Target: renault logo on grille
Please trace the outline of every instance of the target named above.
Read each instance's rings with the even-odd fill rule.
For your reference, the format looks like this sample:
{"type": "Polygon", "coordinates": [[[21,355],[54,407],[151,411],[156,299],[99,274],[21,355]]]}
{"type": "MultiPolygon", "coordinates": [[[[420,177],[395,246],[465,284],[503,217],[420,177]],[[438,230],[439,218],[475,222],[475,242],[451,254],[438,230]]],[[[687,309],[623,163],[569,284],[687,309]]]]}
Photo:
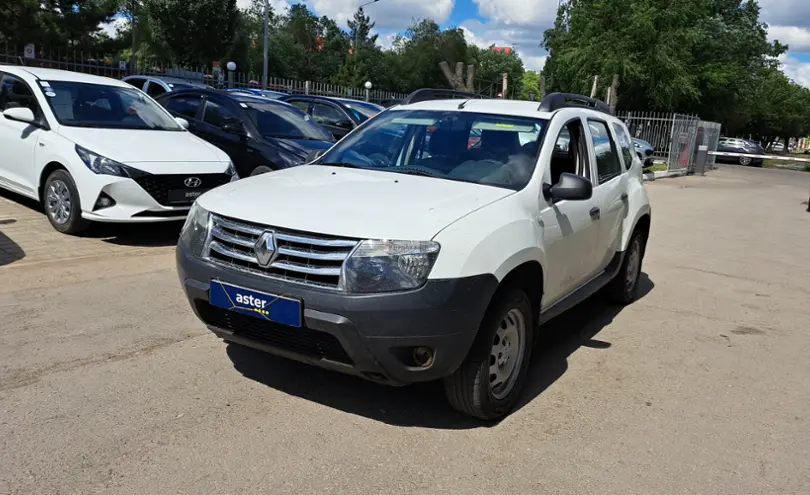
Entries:
{"type": "Polygon", "coordinates": [[[269,231],[265,231],[261,235],[254,246],[255,255],[260,266],[267,267],[274,261],[277,255],[277,250],[274,233],[269,231]]]}
{"type": "Polygon", "coordinates": [[[202,183],[201,179],[197,177],[189,177],[184,180],[184,185],[190,188],[195,188],[199,187],[202,183]]]}

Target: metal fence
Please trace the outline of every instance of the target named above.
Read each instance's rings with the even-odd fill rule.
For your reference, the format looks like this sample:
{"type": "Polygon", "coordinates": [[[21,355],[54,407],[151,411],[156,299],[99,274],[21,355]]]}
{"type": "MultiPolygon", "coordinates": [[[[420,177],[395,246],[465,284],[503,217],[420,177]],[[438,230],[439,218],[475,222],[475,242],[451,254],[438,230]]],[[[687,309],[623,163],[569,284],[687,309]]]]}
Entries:
{"type": "MultiPolygon", "coordinates": [[[[710,151],[716,151],[720,133],[720,124],[712,122],[701,121],[698,116],[673,113],[643,112],[619,112],[618,117],[624,121],[633,137],[649,142],[655,149],[654,156],[658,162],[666,163],[668,172],[679,173],[688,173],[692,171],[697,145],[707,145],[710,151]]],[[[714,158],[710,160],[712,167],[714,158]]]]}
{"type": "MultiPolygon", "coordinates": [[[[51,51],[29,45],[21,49],[4,43],[0,48],[0,64],[21,65],[36,67],[61,69],[119,79],[132,75],[140,75],[176,77],[203,83],[218,89],[233,88],[261,88],[261,76],[251,73],[227,71],[225,67],[203,68],[191,68],[169,67],[152,64],[143,64],[131,69],[126,62],[114,56],[67,51],[51,51]]],[[[269,77],[267,89],[292,94],[307,94],[348,98],[369,101],[382,104],[388,102],[404,99],[407,95],[400,93],[361,88],[351,88],[333,84],[284,78],[269,77]]]]}

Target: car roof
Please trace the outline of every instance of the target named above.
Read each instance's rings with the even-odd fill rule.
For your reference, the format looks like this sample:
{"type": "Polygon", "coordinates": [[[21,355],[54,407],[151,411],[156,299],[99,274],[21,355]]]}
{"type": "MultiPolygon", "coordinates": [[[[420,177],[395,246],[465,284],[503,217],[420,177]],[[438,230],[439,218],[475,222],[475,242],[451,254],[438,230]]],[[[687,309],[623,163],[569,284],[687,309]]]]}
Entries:
{"type": "Polygon", "coordinates": [[[0,71],[20,76],[32,76],[35,78],[48,81],[59,81],[74,82],[112,86],[125,87],[131,87],[126,83],[116,79],[70,71],[57,69],[43,68],[20,66],[0,65],[0,71]]]}
{"type": "MultiPolygon", "coordinates": [[[[549,119],[553,116],[553,112],[538,112],[539,103],[535,102],[516,100],[488,99],[438,99],[418,102],[406,105],[398,105],[390,110],[426,110],[484,113],[507,116],[518,116],[536,118],[549,119]],[[459,108],[461,102],[465,102],[463,107],[459,108]]],[[[583,108],[582,110],[593,112],[594,115],[606,115],[583,108]]]]}
{"type": "Polygon", "coordinates": [[[196,87],[189,89],[184,89],[163,94],[158,99],[168,98],[180,96],[187,94],[195,94],[211,96],[218,96],[239,103],[253,103],[283,105],[292,108],[296,107],[282,101],[249,94],[227,91],[204,87],[196,87]]]}
{"type": "Polygon", "coordinates": [[[330,98],[337,101],[338,101],[347,105],[353,105],[369,107],[380,110],[385,108],[374,103],[360,100],[356,100],[348,98],[330,98]]]}

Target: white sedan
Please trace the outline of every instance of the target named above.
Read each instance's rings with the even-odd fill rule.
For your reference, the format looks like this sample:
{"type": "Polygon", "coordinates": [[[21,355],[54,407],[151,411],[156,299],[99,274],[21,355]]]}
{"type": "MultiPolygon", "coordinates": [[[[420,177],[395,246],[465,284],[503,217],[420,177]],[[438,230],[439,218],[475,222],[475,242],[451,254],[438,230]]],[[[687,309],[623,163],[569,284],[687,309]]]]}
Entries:
{"type": "Polygon", "coordinates": [[[237,178],[227,153],[187,132],[188,122],[173,117],[144,93],[123,82],[107,78],[59,70],[0,65],[0,187],[40,201],[53,227],[60,232],[74,234],[84,230],[92,222],[151,222],[183,219],[194,200],[206,191],[237,178]]]}

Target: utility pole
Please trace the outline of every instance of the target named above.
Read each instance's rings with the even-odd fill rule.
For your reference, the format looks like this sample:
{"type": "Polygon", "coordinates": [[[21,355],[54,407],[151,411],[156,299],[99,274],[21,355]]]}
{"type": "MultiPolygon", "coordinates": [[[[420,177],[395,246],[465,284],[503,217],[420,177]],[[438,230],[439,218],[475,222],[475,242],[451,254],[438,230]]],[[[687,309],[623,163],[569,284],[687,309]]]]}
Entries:
{"type": "Polygon", "coordinates": [[[503,73],[502,76],[502,97],[503,99],[507,99],[508,79],[508,73],[503,73]]]}
{"type": "Polygon", "coordinates": [[[129,63],[129,73],[132,74],[136,71],[136,46],[137,48],[136,39],[136,12],[137,0],[131,0],[131,32],[132,36],[131,43],[131,51],[129,63]]]}
{"type": "Polygon", "coordinates": [[[262,89],[267,91],[268,83],[268,58],[269,18],[269,0],[263,0],[264,2],[263,10],[264,22],[264,32],[263,55],[263,68],[262,89]]]}
{"type": "Polygon", "coordinates": [[[599,77],[597,74],[594,78],[590,96],[591,98],[595,98],[596,97],[598,82],[599,77]]]}

